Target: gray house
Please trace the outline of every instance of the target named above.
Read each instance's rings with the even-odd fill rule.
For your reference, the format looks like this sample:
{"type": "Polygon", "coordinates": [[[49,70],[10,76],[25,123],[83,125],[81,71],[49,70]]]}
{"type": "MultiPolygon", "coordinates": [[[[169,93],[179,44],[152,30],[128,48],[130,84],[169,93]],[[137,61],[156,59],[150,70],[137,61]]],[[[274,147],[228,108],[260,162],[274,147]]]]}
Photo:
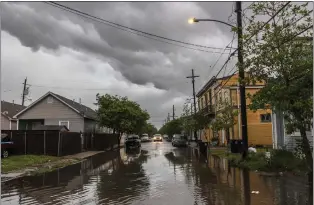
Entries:
{"type": "Polygon", "coordinates": [[[96,121],[97,117],[96,112],[92,109],[88,107],[59,95],[51,92],[48,92],[43,96],[24,109],[17,113],[13,118],[17,118],[18,130],[32,130],[41,125],[55,125],[66,126],[70,132],[93,132],[97,127],[96,121]]]}
{"type": "Polygon", "coordinates": [[[12,118],[14,117],[13,116],[25,108],[26,107],[18,104],[12,103],[4,101],[1,101],[1,130],[16,130],[17,128],[17,120],[12,118]]]}

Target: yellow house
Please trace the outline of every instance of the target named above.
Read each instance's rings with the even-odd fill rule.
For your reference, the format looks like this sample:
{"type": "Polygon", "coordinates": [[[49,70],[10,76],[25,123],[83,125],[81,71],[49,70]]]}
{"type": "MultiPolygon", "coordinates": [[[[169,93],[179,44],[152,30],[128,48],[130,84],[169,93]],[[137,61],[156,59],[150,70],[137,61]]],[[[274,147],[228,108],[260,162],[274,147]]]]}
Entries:
{"type": "MultiPolygon", "coordinates": [[[[240,103],[240,99],[238,81],[238,74],[233,75],[220,78],[213,77],[209,80],[196,95],[198,99],[198,106],[199,110],[203,110],[210,119],[214,120],[217,115],[220,109],[218,105],[220,102],[227,101],[234,106],[234,110],[238,110],[238,115],[235,120],[235,124],[229,131],[230,139],[242,139],[241,132],[241,124],[240,103]]],[[[249,145],[254,144],[252,145],[272,146],[272,133],[271,114],[271,110],[266,110],[262,109],[255,112],[249,109],[248,105],[252,102],[247,97],[246,101],[247,107],[247,118],[248,140],[249,145]]],[[[202,130],[200,134],[203,141],[210,141],[214,137],[214,133],[210,126],[202,130]]],[[[264,84],[263,82],[258,82],[253,85],[246,85],[246,96],[249,92],[252,95],[262,88],[263,88],[264,84]]],[[[227,145],[227,134],[224,130],[220,130],[218,134],[220,145],[227,145]]]]}

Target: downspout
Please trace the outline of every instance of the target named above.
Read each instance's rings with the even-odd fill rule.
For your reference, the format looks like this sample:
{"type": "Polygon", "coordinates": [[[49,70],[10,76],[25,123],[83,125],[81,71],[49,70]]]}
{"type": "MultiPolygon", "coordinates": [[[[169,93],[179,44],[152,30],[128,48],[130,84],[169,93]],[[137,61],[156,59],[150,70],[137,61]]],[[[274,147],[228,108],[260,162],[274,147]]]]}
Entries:
{"type": "Polygon", "coordinates": [[[19,119],[17,119],[17,130],[19,130],[19,119]]]}

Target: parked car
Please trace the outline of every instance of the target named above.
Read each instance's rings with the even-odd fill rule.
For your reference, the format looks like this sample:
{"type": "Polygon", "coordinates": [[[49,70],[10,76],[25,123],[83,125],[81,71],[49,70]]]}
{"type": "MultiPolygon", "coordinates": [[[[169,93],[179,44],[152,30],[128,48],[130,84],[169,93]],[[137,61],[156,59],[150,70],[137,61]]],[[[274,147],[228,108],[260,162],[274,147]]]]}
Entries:
{"type": "Polygon", "coordinates": [[[169,137],[167,136],[169,135],[163,135],[163,139],[167,141],[169,137]]]}
{"type": "Polygon", "coordinates": [[[14,143],[13,143],[8,135],[4,133],[2,133],[1,136],[1,157],[5,158],[9,157],[9,156],[13,151],[14,147],[14,143]]]}
{"type": "Polygon", "coordinates": [[[141,146],[141,141],[138,135],[130,135],[126,137],[125,140],[125,148],[128,149],[140,148],[141,146]]]}
{"type": "Polygon", "coordinates": [[[141,138],[141,142],[147,142],[151,141],[151,140],[148,135],[149,134],[143,134],[141,138]]]}
{"type": "Polygon", "coordinates": [[[161,134],[156,134],[153,136],[153,140],[154,142],[157,141],[161,141],[162,142],[163,141],[162,138],[161,134]]]}
{"type": "Polygon", "coordinates": [[[172,146],[177,147],[182,146],[186,147],[188,143],[187,138],[187,137],[181,134],[174,134],[172,140],[172,146]]]}

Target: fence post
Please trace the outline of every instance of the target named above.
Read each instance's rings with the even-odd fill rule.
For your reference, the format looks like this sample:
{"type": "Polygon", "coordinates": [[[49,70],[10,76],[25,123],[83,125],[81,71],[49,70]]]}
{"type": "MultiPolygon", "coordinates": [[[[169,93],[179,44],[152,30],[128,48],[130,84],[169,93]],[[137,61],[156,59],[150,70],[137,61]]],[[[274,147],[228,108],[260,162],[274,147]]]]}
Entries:
{"type": "Polygon", "coordinates": [[[24,146],[25,156],[27,153],[27,138],[26,140],[27,136],[26,131],[24,133],[24,146]]]}
{"type": "Polygon", "coordinates": [[[58,158],[60,155],[60,137],[61,135],[59,131],[58,142],[58,158]]]}
{"type": "Polygon", "coordinates": [[[44,131],[44,155],[46,155],[46,131],[44,131]]]}

